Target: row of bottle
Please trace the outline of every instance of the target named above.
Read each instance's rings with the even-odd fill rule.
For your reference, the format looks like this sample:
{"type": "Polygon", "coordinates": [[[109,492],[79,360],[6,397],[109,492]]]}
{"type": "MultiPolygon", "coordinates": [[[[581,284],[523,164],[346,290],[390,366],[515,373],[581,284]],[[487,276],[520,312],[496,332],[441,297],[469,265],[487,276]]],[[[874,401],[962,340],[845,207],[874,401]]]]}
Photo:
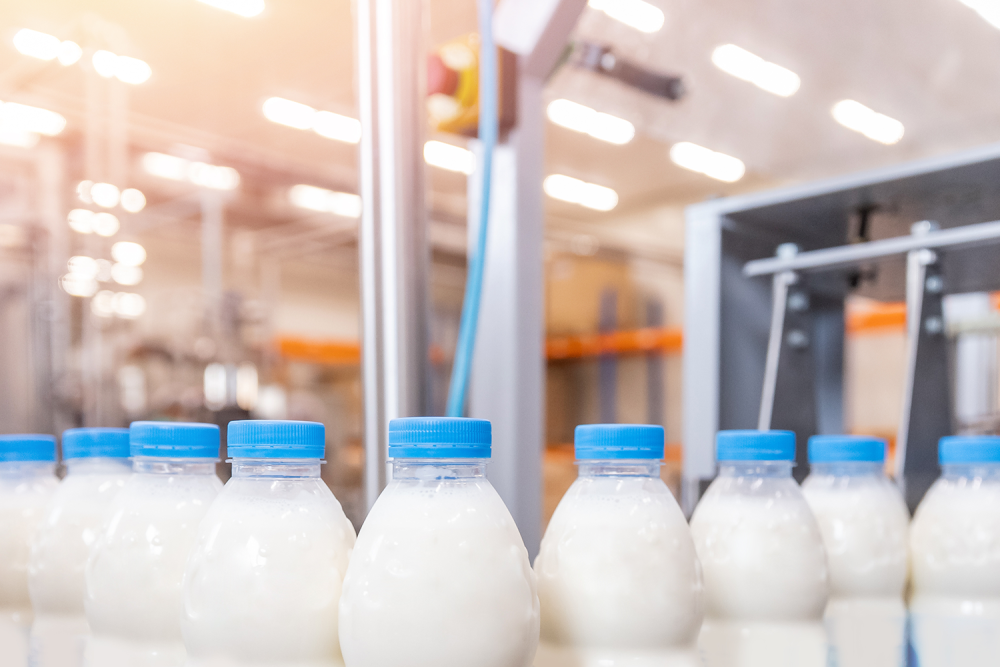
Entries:
{"type": "Polygon", "coordinates": [[[75,429],[62,438],[67,475],[60,485],[54,476],[55,442],[48,436],[0,437],[0,665],[45,667],[244,667],[598,667],[767,667],[824,665],[896,667],[905,663],[907,626],[921,667],[994,665],[1000,636],[1000,438],[950,438],[940,444],[944,473],[920,506],[908,536],[908,514],[894,485],[883,475],[884,442],[865,438],[819,437],[809,442],[813,470],[802,491],[790,476],[796,440],[789,432],[728,431],[718,434],[719,473],[688,524],[659,475],[664,431],[656,426],[592,425],[577,428],[579,476],[553,515],[533,568],[510,514],[484,476],[491,446],[490,424],[480,420],[419,418],[394,420],[388,427],[393,476],[357,536],[319,474],[324,440],[323,425],[298,422],[232,422],[227,434],[234,475],[224,488],[214,474],[219,431],[212,425],[139,422],[125,429],[75,429]],[[908,560],[912,568],[909,622],[904,601],[908,560]]]}

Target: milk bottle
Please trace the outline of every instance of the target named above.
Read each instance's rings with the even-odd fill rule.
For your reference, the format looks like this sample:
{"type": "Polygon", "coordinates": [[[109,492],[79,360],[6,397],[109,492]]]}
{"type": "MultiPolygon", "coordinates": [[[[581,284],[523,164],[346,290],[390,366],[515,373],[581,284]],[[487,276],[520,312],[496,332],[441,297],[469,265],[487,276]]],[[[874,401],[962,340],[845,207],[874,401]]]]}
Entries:
{"type": "Polygon", "coordinates": [[[32,664],[37,667],[77,667],[82,664],[84,641],[89,632],[84,611],[85,582],[84,571],[89,552],[101,528],[105,512],[130,475],[128,428],[78,428],[65,431],[62,438],[63,458],[67,473],[57,490],[33,541],[29,563],[29,591],[35,614],[30,640],[32,664]]]}
{"type": "Polygon", "coordinates": [[[32,609],[28,588],[28,566],[30,543],[59,481],[55,475],[56,444],[54,436],[37,434],[0,435],[0,667],[24,667],[28,660],[28,634],[32,619],[32,609]]]}
{"type": "Polygon", "coordinates": [[[134,422],[129,429],[134,472],[110,506],[104,524],[87,564],[85,608],[91,634],[86,646],[84,664],[88,667],[181,667],[186,660],[180,629],[181,587],[185,563],[194,546],[198,525],[222,486],[214,471],[219,452],[219,430],[215,425],[160,422],[134,422]]]}
{"type": "Polygon", "coordinates": [[[690,526],[703,571],[705,591],[705,619],[698,643],[707,667],[821,667],[826,664],[827,651],[822,618],[829,590],[826,560],[819,527],[791,473],[795,452],[795,435],[787,431],[721,431],[717,437],[718,477],[709,487],[694,513],[690,526]]]}
{"type": "Polygon", "coordinates": [[[943,474],[929,490],[916,510],[910,532],[910,549],[912,582],[910,603],[912,643],[920,667],[984,667],[1000,664],[1000,436],[954,436],[940,439],[939,458],[943,474]]]}
{"type": "Polygon", "coordinates": [[[340,606],[340,640],[346,667],[531,667],[538,641],[539,609],[535,578],[524,546],[511,515],[484,474],[491,451],[491,427],[489,421],[451,418],[409,418],[393,420],[389,426],[389,455],[392,459],[392,479],[373,507],[362,528],[347,571],[340,606]]]}
{"type": "Polygon", "coordinates": [[[285,421],[234,421],[228,425],[228,452],[232,458],[233,475],[211,506],[199,530],[197,545],[187,565],[183,586],[184,608],[181,625],[191,667],[343,667],[338,636],[338,607],[344,574],[357,536],[336,498],[320,477],[320,465],[325,449],[325,427],[320,423],[285,421]]]}
{"type": "Polygon", "coordinates": [[[687,521],[659,474],[664,448],[664,432],[661,426],[603,424],[578,426],[574,437],[579,475],[558,506],[542,540],[535,566],[541,609],[541,640],[534,667],[694,667],[699,664],[696,645],[702,618],[702,578],[687,521]]]}
{"type": "Polygon", "coordinates": [[[818,521],[826,550],[830,577],[830,596],[825,615],[832,660],[837,667],[903,667],[906,654],[906,609],[903,599],[907,576],[909,514],[899,489],[884,474],[885,442],[870,436],[813,436],[809,441],[810,474],[803,484],[803,492],[818,521]]]}

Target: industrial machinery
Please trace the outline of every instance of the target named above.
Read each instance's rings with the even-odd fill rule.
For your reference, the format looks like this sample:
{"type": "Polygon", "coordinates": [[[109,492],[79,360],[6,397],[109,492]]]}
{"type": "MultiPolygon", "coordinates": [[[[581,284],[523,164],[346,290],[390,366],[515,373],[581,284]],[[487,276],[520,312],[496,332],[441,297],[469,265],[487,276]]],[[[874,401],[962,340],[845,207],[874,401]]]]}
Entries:
{"type": "Polygon", "coordinates": [[[955,365],[942,308],[945,296],[1000,289],[1000,145],[994,144],[955,154],[777,190],[710,201],[690,207],[686,213],[684,395],[684,507],[690,512],[715,472],[714,435],[721,428],[791,429],[798,434],[799,471],[805,474],[806,438],[816,433],[843,433],[844,305],[849,294],[907,303],[907,354],[904,399],[896,442],[895,472],[912,510],[937,474],[937,439],[959,429],[974,430],[978,427],[956,424],[952,387],[963,375],[991,369],[955,365]]]}

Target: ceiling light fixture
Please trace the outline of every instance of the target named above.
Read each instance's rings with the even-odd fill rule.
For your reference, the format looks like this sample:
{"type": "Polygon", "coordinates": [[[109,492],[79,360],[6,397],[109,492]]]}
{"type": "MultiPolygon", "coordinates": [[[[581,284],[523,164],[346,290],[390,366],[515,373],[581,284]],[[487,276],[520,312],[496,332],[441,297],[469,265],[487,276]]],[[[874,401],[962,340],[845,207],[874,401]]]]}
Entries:
{"type": "Polygon", "coordinates": [[[1000,4],[993,0],[960,0],[964,5],[974,10],[986,21],[996,28],[1000,29],[1000,4]]]}
{"type": "Polygon", "coordinates": [[[440,141],[432,140],[425,143],[423,154],[426,163],[439,168],[468,175],[472,174],[475,170],[476,160],[472,152],[464,148],[440,141]]]}
{"type": "Polygon", "coordinates": [[[643,0],[589,0],[588,5],[592,8],[604,12],[607,16],[644,33],[653,33],[659,31],[664,24],[665,18],[663,11],[657,7],[643,0]]]}
{"type": "Polygon", "coordinates": [[[240,180],[239,172],[230,167],[212,165],[201,162],[193,162],[183,158],[155,152],[145,153],[142,159],[143,168],[152,175],[171,180],[188,182],[203,187],[220,190],[232,190],[238,187],[240,180]]]}
{"type": "Polygon", "coordinates": [[[141,266],[147,258],[147,254],[143,246],[134,242],[122,241],[114,244],[111,249],[111,257],[118,263],[129,266],[141,266]]]}
{"type": "Polygon", "coordinates": [[[289,199],[294,206],[309,210],[329,213],[350,218],[359,218],[362,212],[362,202],[360,196],[351,193],[339,192],[308,185],[298,184],[289,189],[289,199]]]}
{"type": "Polygon", "coordinates": [[[90,187],[90,197],[94,204],[103,208],[113,208],[118,205],[120,198],[120,191],[115,185],[107,183],[97,183],[90,187]]]}
{"type": "Polygon", "coordinates": [[[751,83],[766,91],[782,97],[787,97],[795,93],[800,88],[800,79],[797,74],[779,65],[767,61],[760,57],[733,44],[718,46],[712,53],[712,62],[721,70],[735,77],[751,83]]]}
{"type": "Polygon", "coordinates": [[[233,13],[246,18],[250,18],[261,14],[265,8],[264,0],[198,0],[201,2],[212,7],[233,13]]]}
{"type": "Polygon", "coordinates": [[[124,210],[131,213],[136,213],[142,210],[146,204],[146,199],[144,195],[140,190],[133,188],[127,188],[121,192],[121,205],[124,210]]]}
{"type": "Polygon", "coordinates": [[[62,132],[66,125],[66,119],[60,114],[46,109],[13,102],[0,103],[0,128],[14,132],[55,136],[62,132]]]}
{"type": "Polygon", "coordinates": [[[0,127],[0,144],[22,148],[31,148],[37,145],[40,138],[38,134],[21,130],[16,128],[8,128],[0,127]]]}
{"type": "Polygon", "coordinates": [[[111,277],[116,283],[127,286],[134,286],[139,284],[143,277],[143,271],[141,267],[120,263],[116,263],[111,268],[111,277]]]}
{"type": "Polygon", "coordinates": [[[872,140],[888,145],[897,143],[904,136],[904,126],[900,121],[875,111],[864,105],[854,100],[842,100],[833,107],[831,113],[836,121],[847,128],[860,133],[872,140]]]}
{"type": "Polygon", "coordinates": [[[547,115],[550,121],[561,126],[590,136],[594,138],[614,144],[620,145],[628,143],[635,135],[634,125],[628,121],[606,113],[600,112],[581,104],[564,99],[558,99],[551,102],[547,107],[547,115]]]}
{"type": "Polygon", "coordinates": [[[120,56],[105,50],[99,50],[92,55],[92,63],[96,72],[105,79],[115,77],[125,83],[136,85],[143,83],[149,79],[152,73],[150,66],[143,60],[126,56],[120,56]]]}
{"type": "Polygon", "coordinates": [[[74,42],[61,40],[57,37],[38,31],[25,28],[18,31],[13,38],[14,47],[22,54],[42,60],[49,61],[56,59],[64,66],[71,65],[79,60],[82,54],[82,50],[79,45],[74,42]]]}
{"type": "Polygon", "coordinates": [[[619,200],[617,193],[612,189],[561,174],[554,174],[545,178],[543,182],[543,188],[546,194],[553,198],[600,211],[608,211],[614,209],[619,200]]]}
{"type": "Polygon", "coordinates": [[[670,150],[670,158],[674,163],[683,168],[700,173],[715,179],[726,182],[734,182],[740,180],[745,173],[745,166],[742,161],[734,157],[688,142],[680,142],[672,146],[670,150]]]}
{"type": "Polygon", "coordinates": [[[95,213],[91,219],[93,232],[100,236],[107,237],[111,237],[119,231],[120,227],[120,223],[117,217],[110,213],[104,212],[99,213],[95,213]]]}
{"type": "Polygon", "coordinates": [[[278,97],[272,97],[265,101],[262,108],[263,114],[270,121],[300,130],[311,130],[323,137],[352,144],[359,143],[361,136],[361,124],[357,119],[327,111],[319,111],[305,104],[278,97]]]}

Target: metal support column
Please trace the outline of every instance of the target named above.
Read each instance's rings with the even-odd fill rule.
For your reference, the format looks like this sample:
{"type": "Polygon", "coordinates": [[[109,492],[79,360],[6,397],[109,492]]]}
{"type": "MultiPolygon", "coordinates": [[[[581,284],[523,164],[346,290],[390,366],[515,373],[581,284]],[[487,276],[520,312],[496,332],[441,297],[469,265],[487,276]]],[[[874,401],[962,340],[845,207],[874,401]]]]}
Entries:
{"type": "Polygon", "coordinates": [[[364,405],[365,471],[365,506],[370,509],[386,483],[387,422],[396,417],[424,415],[429,408],[428,255],[424,201],[424,165],[422,155],[424,125],[425,51],[422,40],[425,23],[423,0],[356,0],[356,13],[359,113],[363,131],[360,146],[360,192],[363,204],[359,238],[362,300],[362,374],[364,405]]]}
{"type": "MultiPolygon", "coordinates": [[[[544,318],[543,223],[541,181],[543,135],[542,80],[520,80],[518,126],[505,143],[497,147],[494,156],[492,196],[480,316],[469,391],[469,416],[491,420],[493,427],[493,456],[487,475],[511,511],[532,558],[536,555],[541,536],[541,460],[544,443],[543,422],[544,384],[544,318]]],[[[474,173],[469,181],[470,241],[475,239],[480,186],[474,173]]]]}

